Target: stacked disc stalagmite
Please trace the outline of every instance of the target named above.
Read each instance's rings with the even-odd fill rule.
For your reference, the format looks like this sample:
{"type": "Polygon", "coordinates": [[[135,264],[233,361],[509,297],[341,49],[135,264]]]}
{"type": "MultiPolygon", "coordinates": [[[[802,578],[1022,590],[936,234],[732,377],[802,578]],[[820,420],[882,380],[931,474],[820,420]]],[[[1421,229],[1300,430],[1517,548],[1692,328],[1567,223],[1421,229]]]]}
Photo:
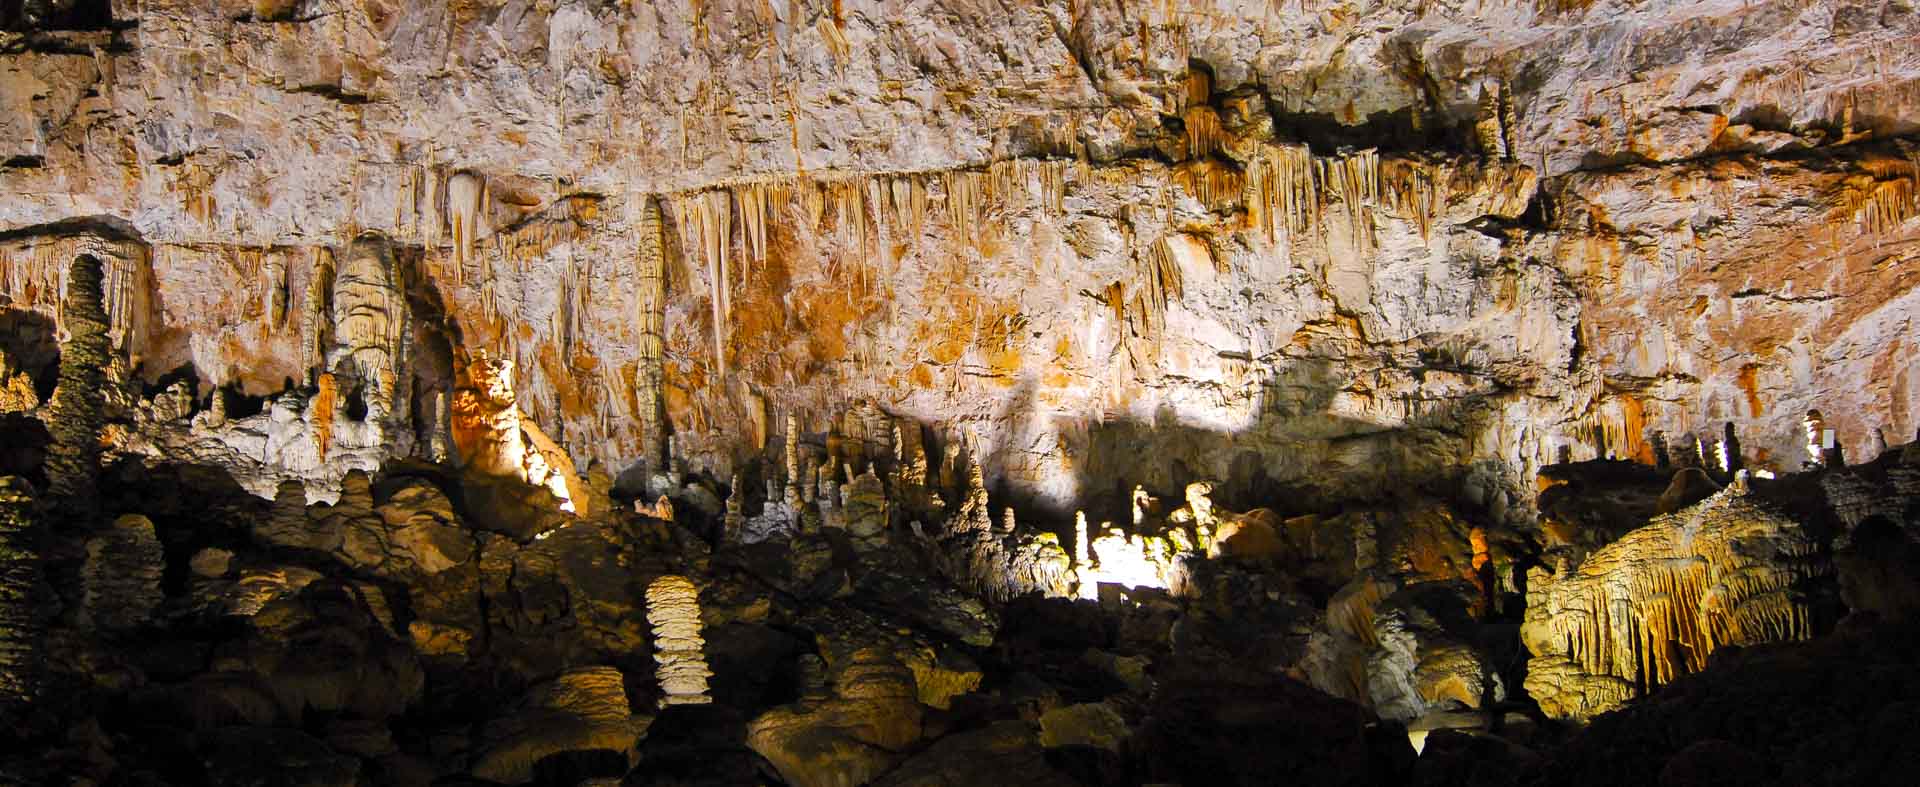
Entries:
{"type": "Polygon", "coordinates": [[[710,703],[707,680],[711,675],[704,657],[697,589],[685,576],[667,575],[655,580],[647,590],[647,616],[652,629],[656,649],[657,677],[664,694],[662,705],[710,703]]]}

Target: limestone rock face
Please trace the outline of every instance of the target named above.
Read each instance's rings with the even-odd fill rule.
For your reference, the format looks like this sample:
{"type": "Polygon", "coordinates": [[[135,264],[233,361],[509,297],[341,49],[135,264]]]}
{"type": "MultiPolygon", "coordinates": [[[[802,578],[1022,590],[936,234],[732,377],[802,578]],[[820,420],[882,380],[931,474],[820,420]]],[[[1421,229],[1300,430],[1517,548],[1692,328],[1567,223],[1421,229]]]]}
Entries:
{"type": "Polygon", "coordinates": [[[1520,636],[1532,654],[1525,687],[1546,713],[1557,718],[1586,719],[1685,674],[1701,670],[1716,647],[1808,638],[1813,632],[1812,608],[1795,585],[1830,571],[1802,526],[1735,486],[1675,514],[1664,515],[1587,556],[1580,564],[1529,570],[1527,614],[1520,636]]]}
{"type": "MultiPolygon", "coordinates": [[[[274,398],[269,417],[192,436],[145,436],[173,453],[192,441],[261,497],[292,476],[328,501],[345,470],[432,451],[455,362],[484,350],[519,363],[524,413],[575,461],[661,471],[668,434],[684,458],[730,478],[738,446],[764,447],[774,412],[829,412],[861,400],[928,424],[981,426],[986,478],[1067,513],[1088,494],[1084,478],[1122,477],[1174,489],[1170,459],[1234,492],[1285,482],[1316,503],[1411,478],[1446,486],[1480,463],[1505,468],[1509,497],[1557,454],[1650,458],[1650,434],[1714,434],[1733,421],[1752,460],[1780,465],[1800,453],[1799,414],[1819,405],[1844,441],[1911,427],[1913,362],[1892,348],[1913,302],[1912,266],[1879,263],[1913,227],[1915,174],[1895,138],[1911,133],[1916,66],[1879,57],[1920,25],[1901,3],[1656,4],[1628,19],[1596,7],[1417,8],[1376,3],[1325,21],[1317,9],[1015,3],[987,14],[965,2],[651,8],[565,3],[502,16],[352,0],[333,12],[235,10],[219,2],[114,8],[110,26],[26,28],[36,45],[8,48],[0,187],[21,197],[0,210],[7,307],[57,316],[71,259],[89,249],[106,264],[106,322],[134,377],[148,383],[187,367],[203,389],[274,398]],[[1171,432],[1142,453],[1141,434],[1171,432]]],[[[893,443],[846,430],[856,472],[893,443]]]]}

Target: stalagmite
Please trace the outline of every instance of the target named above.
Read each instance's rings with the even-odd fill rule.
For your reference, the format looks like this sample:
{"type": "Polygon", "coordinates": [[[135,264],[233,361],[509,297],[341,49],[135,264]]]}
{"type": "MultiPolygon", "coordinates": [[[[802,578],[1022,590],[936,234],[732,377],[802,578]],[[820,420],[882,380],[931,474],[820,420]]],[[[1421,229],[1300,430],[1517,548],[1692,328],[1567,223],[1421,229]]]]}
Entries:
{"type": "Polygon", "coordinates": [[[1506,80],[1499,80],[1498,85],[1498,106],[1502,145],[1505,160],[1512,161],[1519,157],[1520,153],[1517,137],[1518,133],[1517,111],[1510,87],[1506,80]]]}
{"type": "Polygon", "coordinates": [[[1506,135],[1502,133],[1502,125],[1500,87],[1499,82],[1489,82],[1481,86],[1478,99],[1478,112],[1475,119],[1474,127],[1481,151],[1486,157],[1505,159],[1510,155],[1506,143],[1506,135]]]}
{"type": "Polygon", "coordinates": [[[712,702],[707,693],[710,673],[705,660],[697,589],[685,576],[665,575],[653,581],[646,590],[647,620],[651,626],[656,654],[656,675],[664,696],[660,699],[663,706],[683,704],[706,704],[712,702]]]}
{"type": "Polygon", "coordinates": [[[46,418],[52,437],[45,464],[49,484],[48,497],[56,503],[60,512],[74,522],[85,523],[98,511],[98,481],[105,380],[103,373],[109,362],[108,318],[101,305],[101,262],[92,256],[80,256],[71,264],[62,314],[66,341],[62,343],[59,361],[59,380],[46,418]]]}
{"type": "Polygon", "coordinates": [[[0,477],[0,721],[10,723],[22,720],[18,716],[34,701],[40,688],[42,635],[41,618],[36,609],[36,596],[43,580],[39,533],[33,517],[34,490],[26,480],[15,476],[0,477]]]}
{"type": "Polygon", "coordinates": [[[428,431],[428,459],[436,463],[448,461],[451,457],[449,440],[450,436],[451,415],[450,400],[447,391],[436,391],[432,397],[430,420],[426,427],[428,431]]]}
{"type": "Polygon", "coordinates": [[[86,561],[82,568],[82,608],[95,626],[107,629],[129,629],[146,623],[162,600],[161,577],[164,566],[162,548],[151,521],[139,514],[118,517],[109,528],[86,542],[86,561]]]}
{"type": "Polygon", "coordinates": [[[1090,561],[1088,530],[1088,522],[1084,511],[1075,511],[1075,549],[1073,555],[1076,566],[1082,566],[1089,565],[1090,561]]]}
{"type": "Polygon", "coordinates": [[[1801,421],[1805,437],[1804,446],[1807,456],[1807,464],[1816,467],[1824,465],[1822,442],[1825,429],[1824,418],[1818,409],[1810,409],[1801,421]]]}
{"type": "Polygon", "coordinates": [[[370,234],[357,237],[350,245],[332,283],[333,322],[325,351],[323,371],[336,376],[344,394],[357,397],[366,414],[361,420],[375,426],[361,441],[385,442],[389,419],[395,425],[405,424],[409,413],[403,405],[410,401],[410,312],[398,266],[386,238],[370,234]]]}
{"type": "Polygon", "coordinates": [[[744,501],[746,494],[744,477],[736,471],[731,478],[728,495],[724,502],[724,509],[721,538],[722,543],[739,543],[745,528],[744,501]]]}
{"type": "Polygon", "coordinates": [[[636,328],[639,338],[634,384],[635,406],[639,413],[641,456],[649,468],[661,469],[666,461],[666,437],[661,398],[665,304],[664,237],[658,200],[644,196],[641,201],[636,268],[636,328]]]}
{"type": "Polygon", "coordinates": [[[1723,435],[1716,447],[1718,460],[1722,472],[1730,476],[1734,473],[1744,468],[1744,455],[1733,422],[1725,422],[1723,429],[1723,435]]]}

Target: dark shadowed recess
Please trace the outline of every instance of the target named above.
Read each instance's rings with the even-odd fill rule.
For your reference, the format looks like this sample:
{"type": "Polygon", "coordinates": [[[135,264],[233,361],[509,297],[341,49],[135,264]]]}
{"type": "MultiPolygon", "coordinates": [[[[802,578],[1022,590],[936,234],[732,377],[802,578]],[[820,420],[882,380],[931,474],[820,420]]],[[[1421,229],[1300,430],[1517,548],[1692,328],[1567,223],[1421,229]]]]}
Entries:
{"type": "Polygon", "coordinates": [[[0,30],[13,32],[110,29],[113,25],[110,0],[0,0],[0,30]]]}

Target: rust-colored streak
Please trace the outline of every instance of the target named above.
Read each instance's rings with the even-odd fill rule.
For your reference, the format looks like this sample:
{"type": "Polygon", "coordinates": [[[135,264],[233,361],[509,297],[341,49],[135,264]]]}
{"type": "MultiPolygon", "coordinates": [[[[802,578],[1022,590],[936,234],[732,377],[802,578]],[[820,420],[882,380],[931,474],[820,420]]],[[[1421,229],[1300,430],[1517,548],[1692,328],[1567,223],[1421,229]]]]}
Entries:
{"type": "Polygon", "coordinates": [[[1749,416],[1757,418],[1764,414],[1764,409],[1758,392],[1757,375],[1759,367],[1753,364],[1742,366],[1737,379],[1738,384],[1745,393],[1749,409],[1749,416]]]}
{"type": "Polygon", "coordinates": [[[320,373],[317,379],[317,391],[310,404],[311,419],[317,454],[319,458],[324,460],[330,443],[333,420],[337,401],[337,381],[332,373],[320,373]]]}

